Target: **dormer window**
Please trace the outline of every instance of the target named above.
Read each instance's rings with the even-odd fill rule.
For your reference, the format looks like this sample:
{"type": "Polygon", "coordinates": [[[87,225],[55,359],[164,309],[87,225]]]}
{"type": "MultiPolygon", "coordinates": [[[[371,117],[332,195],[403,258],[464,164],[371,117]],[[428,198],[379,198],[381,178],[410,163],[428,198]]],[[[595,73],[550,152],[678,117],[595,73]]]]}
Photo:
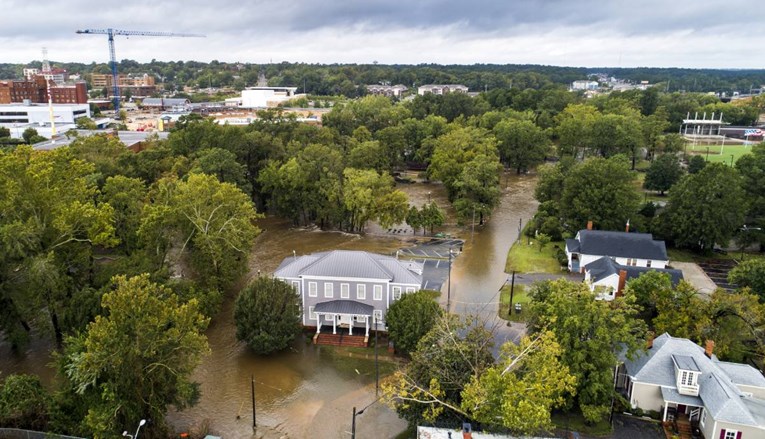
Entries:
{"type": "Polygon", "coordinates": [[[698,380],[701,372],[693,357],[682,355],[672,355],[675,368],[677,390],[681,395],[698,396],[699,390],[698,380]]]}

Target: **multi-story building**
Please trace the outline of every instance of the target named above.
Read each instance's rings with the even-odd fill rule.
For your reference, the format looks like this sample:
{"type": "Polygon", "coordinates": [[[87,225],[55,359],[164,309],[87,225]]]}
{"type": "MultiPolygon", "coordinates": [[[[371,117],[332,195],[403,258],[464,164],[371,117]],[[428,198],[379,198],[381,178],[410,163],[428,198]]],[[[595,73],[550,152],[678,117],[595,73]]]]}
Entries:
{"type": "MultiPolygon", "coordinates": [[[[149,96],[157,92],[155,78],[149,74],[135,75],[118,74],[118,84],[122,94],[129,90],[134,96],[149,96]]],[[[113,79],[111,74],[97,74],[95,73],[91,75],[91,86],[96,89],[107,88],[110,95],[113,94],[112,88],[113,86],[113,79]]]]}
{"type": "Polygon", "coordinates": [[[75,127],[75,122],[79,117],[91,117],[89,104],[53,104],[52,111],[47,104],[37,103],[29,103],[25,104],[0,104],[0,126],[8,128],[11,132],[11,138],[22,138],[24,130],[28,128],[35,128],[40,136],[50,137],[53,131],[51,121],[55,122],[56,130],[59,134],[75,127]]]}
{"type": "Polygon", "coordinates": [[[374,84],[366,86],[367,90],[370,94],[377,95],[381,95],[389,97],[402,97],[400,96],[409,89],[405,86],[400,84],[391,86],[392,85],[385,85],[374,84]]]}
{"type": "MultiPolygon", "coordinates": [[[[46,80],[41,74],[32,79],[19,81],[15,80],[0,81],[0,104],[5,104],[22,103],[26,101],[33,103],[47,103],[48,99],[48,84],[46,80]]],[[[80,104],[87,103],[87,88],[85,82],[80,81],[72,84],[50,84],[50,93],[53,104],[80,104]]]]}
{"type": "Polygon", "coordinates": [[[446,84],[442,85],[434,84],[429,84],[418,87],[418,95],[424,95],[428,93],[438,94],[441,95],[451,93],[468,93],[468,87],[460,84],[446,84]]]}
{"type": "Polygon", "coordinates": [[[324,325],[330,326],[333,335],[340,328],[347,328],[352,336],[354,327],[363,330],[367,336],[370,329],[385,330],[385,315],[391,303],[401,298],[404,294],[413,293],[421,288],[423,267],[420,263],[362,251],[337,250],[286,258],[277,269],[273,276],[292,285],[301,298],[303,311],[302,322],[304,326],[315,327],[318,335],[324,325]]]}

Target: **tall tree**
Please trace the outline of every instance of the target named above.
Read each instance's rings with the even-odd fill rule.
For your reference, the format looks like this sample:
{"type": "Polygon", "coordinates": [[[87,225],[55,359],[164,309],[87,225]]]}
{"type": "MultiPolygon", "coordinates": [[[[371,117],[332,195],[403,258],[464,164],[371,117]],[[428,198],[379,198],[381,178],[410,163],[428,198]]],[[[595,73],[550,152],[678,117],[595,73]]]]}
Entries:
{"type": "Polygon", "coordinates": [[[618,156],[609,159],[597,158],[590,158],[572,168],[565,178],[560,205],[561,214],[564,223],[570,231],[575,231],[584,227],[588,221],[593,221],[596,226],[604,230],[621,230],[628,219],[636,217],[640,201],[640,197],[633,183],[635,176],[629,169],[629,164],[624,158],[618,156]]]}
{"type": "Polygon", "coordinates": [[[644,323],[635,318],[638,309],[626,298],[618,298],[612,303],[597,300],[586,284],[558,280],[539,284],[532,289],[530,330],[534,333],[551,330],[562,348],[561,360],[576,378],[576,392],[569,392],[568,398],[569,408],[575,400],[585,418],[592,423],[605,418],[608,414],[613,393],[613,373],[618,361],[616,353],[625,348],[629,354],[636,352],[645,329],[644,323]]]}
{"type": "Polygon", "coordinates": [[[683,172],[678,159],[674,154],[666,154],[653,161],[647,170],[644,185],[646,189],[659,191],[661,195],[672,187],[682,176],[683,172]]]}
{"type": "Polygon", "coordinates": [[[259,354],[267,354],[287,348],[299,332],[301,327],[301,302],[293,287],[281,280],[267,277],[259,277],[240,292],[237,298],[234,311],[234,319],[237,327],[236,334],[238,340],[246,342],[250,348],[259,354]]]}
{"type": "Polygon", "coordinates": [[[698,173],[685,176],[672,189],[666,212],[675,242],[679,245],[703,251],[711,251],[715,244],[727,245],[730,239],[743,223],[746,210],[746,204],[739,174],[733,169],[720,163],[711,163],[698,173]]]}
{"type": "Polygon", "coordinates": [[[499,143],[499,149],[501,161],[510,167],[515,169],[518,174],[529,169],[538,164],[543,162],[549,149],[549,139],[543,130],[530,121],[507,119],[499,123],[493,128],[493,132],[499,143]]]}
{"type": "Polygon", "coordinates": [[[437,320],[443,313],[437,302],[425,291],[417,292],[403,295],[401,299],[392,303],[386,314],[385,320],[389,336],[394,342],[397,351],[408,354],[414,351],[421,338],[430,331],[437,320]]]}
{"type": "Polygon", "coordinates": [[[149,434],[158,438],[164,430],[164,418],[169,404],[181,409],[193,404],[199,397],[199,386],[191,381],[191,375],[209,349],[203,332],[209,321],[200,314],[195,299],[182,305],[170,289],[150,282],[147,275],[132,278],[118,277],[114,278],[114,290],[102,296],[102,304],[106,312],[89,325],[86,334],[66,340],[68,345],[77,348],[68,350],[66,373],[79,392],[96,395],[96,402],[90,408],[84,422],[95,437],[118,435],[125,425],[132,425],[139,419],[150,419],[154,421],[146,427],[149,434]]]}

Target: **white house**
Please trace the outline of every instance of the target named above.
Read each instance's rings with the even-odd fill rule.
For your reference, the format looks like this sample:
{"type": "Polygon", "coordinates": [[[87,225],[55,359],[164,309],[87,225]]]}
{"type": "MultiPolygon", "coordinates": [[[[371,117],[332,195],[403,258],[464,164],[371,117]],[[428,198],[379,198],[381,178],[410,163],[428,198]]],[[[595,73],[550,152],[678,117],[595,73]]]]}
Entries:
{"type": "Polygon", "coordinates": [[[660,413],[662,421],[675,420],[679,423],[690,422],[691,426],[699,429],[706,439],[746,439],[765,438],[765,378],[760,371],[748,365],[719,361],[713,353],[714,343],[708,340],[706,350],[687,339],[673,337],[666,333],[649,342],[648,348],[633,360],[623,358],[623,362],[617,369],[616,386],[626,397],[632,407],[660,413]]]}
{"type": "Polygon", "coordinates": [[[568,269],[573,272],[583,272],[586,265],[604,256],[609,256],[621,265],[637,267],[665,268],[668,262],[668,258],[664,241],[654,240],[652,235],[647,233],[634,233],[592,230],[592,224],[588,222],[588,229],[580,230],[574,239],[567,239],[565,251],[568,259],[568,269]]]}
{"type": "Polygon", "coordinates": [[[610,301],[619,296],[628,280],[638,277],[644,273],[652,271],[656,271],[668,274],[673,286],[677,285],[683,278],[683,274],[681,270],[661,268],[630,266],[618,264],[612,257],[604,256],[584,266],[585,281],[593,292],[598,292],[597,299],[610,301]]]}
{"type": "Polygon", "coordinates": [[[438,94],[441,95],[451,93],[468,93],[468,87],[460,84],[429,84],[418,87],[418,95],[424,95],[428,93],[438,94]]]}
{"type": "Polygon", "coordinates": [[[368,337],[370,329],[386,330],[384,319],[388,308],[392,302],[401,298],[403,294],[416,292],[421,288],[423,266],[419,263],[407,260],[399,260],[394,257],[359,251],[337,250],[285,258],[275,272],[273,276],[291,284],[301,297],[303,313],[302,322],[304,326],[315,327],[318,335],[324,325],[330,326],[333,334],[337,333],[338,328],[347,328],[352,336],[354,328],[361,328],[368,337]]]}

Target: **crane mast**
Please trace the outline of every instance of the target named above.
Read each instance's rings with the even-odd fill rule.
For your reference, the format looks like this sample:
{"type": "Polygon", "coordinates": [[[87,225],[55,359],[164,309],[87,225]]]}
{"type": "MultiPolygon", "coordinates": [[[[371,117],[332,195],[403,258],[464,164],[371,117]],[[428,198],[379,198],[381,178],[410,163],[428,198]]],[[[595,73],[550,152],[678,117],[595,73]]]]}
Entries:
{"type": "Polygon", "coordinates": [[[121,94],[120,94],[114,39],[114,35],[129,36],[146,36],[169,37],[204,37],[206,35],[198,34],[163,32],[145,31],[136,31],[107,28],[108,29],[91,29],[77,30],[76,34],[94,34],[107,35],[109,47],[112,81],[112,87],[114,103],[115,115],[119,115],[121,94]]]}

